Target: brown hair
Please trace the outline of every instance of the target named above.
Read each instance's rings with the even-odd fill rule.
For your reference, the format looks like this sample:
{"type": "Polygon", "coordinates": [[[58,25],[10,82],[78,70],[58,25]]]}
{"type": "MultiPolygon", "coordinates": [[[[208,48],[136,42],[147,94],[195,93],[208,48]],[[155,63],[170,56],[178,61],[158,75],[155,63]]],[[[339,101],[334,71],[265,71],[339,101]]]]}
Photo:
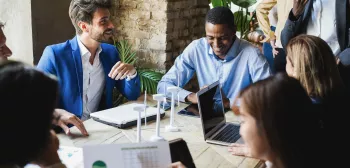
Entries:
{"type": "Polygon", "coordinates": [[[292,39],[288,44],[286,49],[287,51],[287,58],[291,62],[295,72],[295,77],[299,80],[306,90],[309,96],[322,99],[330,95],[335,89],[342,88],[343,84],[337,67],[335,57],[331,49],[325,41],[320,38],[315,36],[305,35],[301,35],[292,39]]]}
{"type": "Polygon", "coordinates": [[[69,11],[69,15],[71,19],[72,23],[76,30],[77,35],[82,33],[82,31],[79,27],[78,24],[80,21],[85,22],[89,23],[87,24],[92,24],[93,14],[98,8],[105,8],[110,9],[112,5],[112,4],[111,0],[72,0],[70,4],[69,11]]]}
{"type": "MultiPolygon", "coordinates": [[[[317,121],[313,119],[314,117],[311,111],[312,103],[309,97],[297,79],[288,76],[280,73],[253,84],[241,91],[236,100],[240,99],[241,103],[245,105],[247,113],[255,119],[260,132],[266,135],[269,146],[272,151],[281,161],[285,168],[294,167],[305,167],[308,157],[312,151],[312,143],[314,140],[312,134],[317,127],[317,121]]],[[[234,112],[239,115],[239,110],[234,112]]],[[[236,107],[232,109],[238,109],[236,107]]]]}

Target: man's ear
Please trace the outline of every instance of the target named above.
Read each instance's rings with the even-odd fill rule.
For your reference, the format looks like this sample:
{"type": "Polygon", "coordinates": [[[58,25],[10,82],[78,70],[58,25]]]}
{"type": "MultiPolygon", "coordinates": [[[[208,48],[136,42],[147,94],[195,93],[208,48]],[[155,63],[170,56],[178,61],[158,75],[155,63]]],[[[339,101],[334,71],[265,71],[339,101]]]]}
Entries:
{"type": "Polygon", "coordinates": [[[233,29],[233,33],[235,37],[236,35],[237,29],[236,25],[234,25],[233,29]]]}
{"type": "Polygon", "coordinates": [[[89,32],[88,26],[90,26],[85,22],[80,21],[78,24],[78,25],[82,32],[89,32]]]}

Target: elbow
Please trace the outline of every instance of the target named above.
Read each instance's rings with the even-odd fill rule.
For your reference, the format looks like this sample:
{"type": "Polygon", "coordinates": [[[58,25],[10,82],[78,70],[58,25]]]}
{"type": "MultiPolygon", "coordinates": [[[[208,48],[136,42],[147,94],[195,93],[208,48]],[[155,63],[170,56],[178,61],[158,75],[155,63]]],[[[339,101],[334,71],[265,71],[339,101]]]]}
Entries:
{"type": "Polygon", "coordinates": [[[136,89],[134,90],[136,91],[131,92],[133,93],[129,95],[128,99],[131,100],[136,100],[140,97],[141,93],[140,88],[136,89]]]}

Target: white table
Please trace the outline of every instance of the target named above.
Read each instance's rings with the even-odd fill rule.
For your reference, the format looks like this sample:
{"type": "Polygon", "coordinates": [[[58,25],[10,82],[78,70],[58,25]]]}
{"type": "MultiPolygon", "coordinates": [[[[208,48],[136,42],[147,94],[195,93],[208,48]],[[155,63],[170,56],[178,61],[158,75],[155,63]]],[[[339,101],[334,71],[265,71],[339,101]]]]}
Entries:
{"type": "MultiPolygon", "coordinates": [[[[198,168],[212,168],[216,167],[223,168],[251,168],[264,167],[264,163],[256,159],[254,159],[231,155],[227,150],[228,148],[224,146],[214,145],[209,144],[204,141],[201,122],[199,118],[184,116],[175,114],[175,124],[182,130],[179,132],[165,132],[164,127],[169,124],[170,109],[168,110],[165,117],[161,121],[161,135],[168,140],[172,140],[178,138],[183,138],[187,143],[195,163],[198,168]]],[[[136,141],[136,126],[128,129],[120,129],[97,122],[91,119],[89,119],[83,123],[91,136],[85,137],[79,136],[75,137],[71,137],[61,134],[58,135],[60,141],[60,145],[68,146],[81,147],[88,144],[105,144],[128,143],[136,141]]],[[[148,122],[146,127],[142,125],[142,140],[147,140],[155,133],[155,122],[148,122]]],[[[237,117],[231,112],[226,112],[226,120],[229,122],[238,122],[237,117]]],[[[152,100],[151,96],[148,96],[148,105],[152,106],[156,104],[156,102],[152,100]]],[[[77,128],[73,127],[70,131],[75,134],[80,134],[77,128]]],[[[187,105],[182,104],[175,110],[178,111],[187,105]]],[[[143,103],[142,96],[141,96],[138,102],[143,103]]]]}

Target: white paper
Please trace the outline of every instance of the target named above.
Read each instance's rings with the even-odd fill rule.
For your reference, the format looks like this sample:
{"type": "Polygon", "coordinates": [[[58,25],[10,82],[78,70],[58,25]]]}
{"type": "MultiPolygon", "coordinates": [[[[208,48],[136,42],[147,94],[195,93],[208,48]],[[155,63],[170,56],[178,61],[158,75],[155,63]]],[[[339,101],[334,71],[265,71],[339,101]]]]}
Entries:
{"type": "Polygon", "coordinates": [[[86,146],[83,148],[84,162],[85,167],[102,168],[112,168],[116,167],[121,168],[163,168],[168,167],[171,163],[169,144],[166,140],[165,142],[139,143],[117,144],[96,145],[92,146],[86,146]]]}
{"type": "MultiPolygon", "coordinates": [[[[66,165],[67,168],[83,168],[83,153],[82,148],[70,147],[64,146],[60,146],[58,152],[59,158],[61,159],[62,163],[66,165]]],[[[29,164],[24,167],[25,168],[40,168],[39,166],[31,164],[29,164]]]]}

